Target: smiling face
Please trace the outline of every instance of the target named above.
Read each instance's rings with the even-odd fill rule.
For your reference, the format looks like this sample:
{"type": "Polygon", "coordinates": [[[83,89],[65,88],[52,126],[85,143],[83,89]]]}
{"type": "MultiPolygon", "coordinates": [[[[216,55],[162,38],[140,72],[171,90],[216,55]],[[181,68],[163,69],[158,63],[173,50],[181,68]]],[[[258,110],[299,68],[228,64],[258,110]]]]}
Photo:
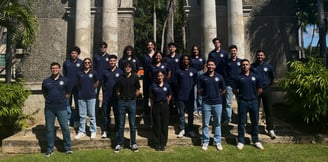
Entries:
{"type": "Polygon", "coordinates": [[[54,75],[59,75],[60,73],[60,67],[57,65],[53,65],[52,67],[51,65],[50,71],[51,69],[51,74],[54,75]]]}
{"type": "Polygon", "coordinates": [[[257,52],[256,57],[257,62],[263,62],[265,58],[265,56],[264,52],[257,52]]]}
{"type": "Polygon", "coordinates": [[[216,67],[215,62],[213,61],[208,61],[207,64],[207,71],[210,72],[214,72],[216,67]]]}
{"type": "Polygon", "coordinates": [[[71,51],[70,55],[72,59],[72,60],[76,60],[77,59],[79,54],[78,53],[77,51],[71,51]]]}
{"type": "Polygon", "coordinates": [[[92,65],[91,59],[86,59],[83,61],[84,65],[85,70],[86,69],[90,69],[92,65]]]}
{"type": "Polygon", "coordinates": [[[164,76],[163,72],[159,71],[157,74],[157,79],[161,84],[164,80],[164,76]]]}
{"type": "Polygon", "coordinates": [[[229,55],[230,53],[231,58],[236,58],[237,54],[237,49],[235,48],[233,48],[229,50],[229,55]]]}

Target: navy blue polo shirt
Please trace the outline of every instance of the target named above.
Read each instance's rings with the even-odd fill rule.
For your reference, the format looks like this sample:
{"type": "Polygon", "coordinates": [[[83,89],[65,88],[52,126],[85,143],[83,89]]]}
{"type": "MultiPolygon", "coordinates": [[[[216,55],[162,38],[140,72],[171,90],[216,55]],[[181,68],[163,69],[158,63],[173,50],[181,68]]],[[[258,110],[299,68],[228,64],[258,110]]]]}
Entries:
{"type": "Polygon", "coordinates": [[[76,86],[77,80],[77,75],[78,71],[84,70],[83,69],[83,61],[81,59],[77,59],[74,61],[70,59],[65,61],[64,60],[63,67],[63,71],[62,69],[63,74],[67,79],[68,77],[70,87],[72,88],[76,86]]]}
{"type": "Polygon", "coordinates": [[[162,87],[160,87],[158,83],[152,83],[151,88],[151,92],[153,96],[153,100],[154,102],[167,101],[167,98],[170,94],[171,96],[171,89],[168,83],[166,82],[165,81],[162,87]]]}
{"type": "Polygon", "coordinates": [[[105,55],[102,55],[98,53],[99,54],[95,54],[93,58],[93,68],[97,73],[99,78],[97,79],[101,81],[102,78],[101,77],[104,71],[108,69],[109,67],[109,57],[110,55],[106,53],[105,55]]]}
{"type": "MultiPolygon", "coordinates": [[[[176,53],[175,56],[176,57],[172,57],[169,55],[165,57],[165,60],[168,64],[169,68],[171,72],[171,76],[175,76],[175,73],[178,68],[179,70],[179,65],[180,67],[179,63],[180,55],[176,53]]],[[[170,83],[175,83],[175,77],[171,77],[168,81],[170,83]]]]}
{"type": "Polygon", "coordinates": [[[225,50],[221,49],[218,53],[215,49],[211,51],[208,55],[208,59],[214,59],[215,61],[216,67],[215,72],[220,74],[220,75],[224,76],[225,67],[227,62],[229,58],[228,54],[225,50]]]}
{"type": "Polygon", "coordinates": [[[261,63],[255,62],[251,64],[251,71],[255,73],[255,74],[259,76],[262,82],[262,87],[265,88],[269,86],[274,79],[274,72],[273,68],[270,64],[266,63],[261,63]]]}
{"type": "Polygon", "coordinates": [[[66,101],[67,103],[66,94],[69,93],[70,93],[70,89],[67,78],[62,76],[58,76],[60,77],[56,80],[53,79],[55,78],[49,77],[42,81],[42,91],[45,95],[45,106],[47,109],[58,110],[66,110],[66,101]]]}
{"type": "Polygon", "coordinates": [[[203,70],[204,64],[205,66],[205,61],[206,61],[204,57],[194,58],[192,56],[191,60],[191,64],[192,62],[191,67],[192,67],[198,71],[199,71],[203,70]]]}
{"type": "Polygon", "coordinates": [[[115,86],[118,79],[123,75],[123,71],[120,68],[116,67],[115,70],[111,71],[113,70],[109,69],[104,72],[102,77],[103,81],[103,101],[108,101],[108,100],[117,98],[115,90],[115,86]]]}
{"type": "Polygon", "coordinates": [[[198,86],[197,84],[198,89],[202,89],[202,93],[201,95],[203,100],[202,101],[203,103],[211,105],[222,104],[222,101],[221,90],[225,89],[225,82],[221,74],[215,73],[212,77],[207,73],[205,73],[199,77],[198,80],[198,86]]]}
{"type": "MultiPolygon", "coordinates": [[[[135,57],[130,60],[132,64],[132,68],[133,72],[137,72],[139,70],[140,62],[139,64],[139,59],[135,57]]],[[[124,65],[128,60],[124,58],[122,58],[119,60],[118,67],[123,70],[124,70],[124,65]]]]}
{"type": "Polygon", "coordinates": [[[233,86],[234,78],[236,78],[236,76],[238,76],[241,72],[241,59],[238,58],[234,61],[230,58],[227,63],[226,66],[225,71],[226,69],[226,75],[225,79],[226,83],[227,86],[231,86],[231,87],[233,86]]]}
{"type": "Polygon", "coordinates": [[[197,72],[194,68],[190,68],[187,70],[178,69],[176,72],[176,81],[178,90],[177,97],[178,100],[185,101],[192,100],[193,102],[194,96],[194,86],[196,85],[197,79],[197,72]]]}
{"type": "MultiPolygon", "coordinates": [[[[157,73],[158,71],[162,71],[164,72],[164,76],[167,77],[167,73],[168,74],[170,70],[168,64],[166,63],[162,63],[159,67],[155,66],[156,65],[151,64],[149,69],[150,79],[151,83],[155,81],[156,81],[157,77],[157,73]]],[[[171,75],[172,77],[172,72],[171,75]]],[[[166,79],[168,78],[163,78],[166,79]]]]}
{"type": "Polygon", "coordinates": [[[96,71],[92,70],[91,70],[87,73],[86,73],[83,71],[79,71],[78,74],[78,81],[79,85],[78,90],[78,96],[80,100],[86,100],[95,99],[96,97],[96,88],[94,88],[94,82],[95,84],[98,80],[98,76],[96,71]]]}
{"type": "Polygon", "coordinates": [[[257,99],[257,90],[258,88],[262,88],[262,86],[260,78],[255,74],[251,72],[249,72],[251,73],[247,76],[242,73],[237,76],[235,82],[235,89],[237,90],[238,94],[238,99],[249,101],[257,99]]]}

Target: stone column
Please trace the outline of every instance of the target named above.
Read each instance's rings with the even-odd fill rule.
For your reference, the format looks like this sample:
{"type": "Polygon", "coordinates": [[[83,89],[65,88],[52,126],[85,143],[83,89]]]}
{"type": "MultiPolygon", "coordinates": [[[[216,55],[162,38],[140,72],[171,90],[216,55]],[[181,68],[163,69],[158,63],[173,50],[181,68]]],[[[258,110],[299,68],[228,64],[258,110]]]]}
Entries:
{"type": "Polygon", "coordinates": [[[80,57],[82,59],[87,57],[91,57],[91,1],[89,0],[77,0],[76,3],[76,14],[75,37],[75,45],[81,48],[81,52],[80,57]]]}
{"type": "Polygon", "coordinates": [[[238,47],[238,57],[241,58],[246,58],[250,59],[250,55],[245,53],[245,35],[244,28],[243,11],[243,7],[242,0],[229,0],[227,1],[228,11],[228,30],[229,32],[228,37],[229,41],[229,46],[234,44],[235,45],[238,47]]]}
{"type": "Polygon", "coordinates": [[[203,46],[204,48],[203,53],[205,57],[207,57],[209,52],[214,49],[214,47],[212,41],[213,38],[217,37],[217,30],[216,11],[216,5],[215,0],[202,0],[201,3],[202,10],[203,28],[202,26],[203,32],[203,46]]]}
{"type": "Polygon", "coordinates": [[[117,6],[118,8],[118,4],[117,0],[103,0],[103,28],[102,26],[103,32],[103,39],[106,43],[107,41],[108,47],[107,52],[111,54],[118,54],[118,11],[117,6]]]}

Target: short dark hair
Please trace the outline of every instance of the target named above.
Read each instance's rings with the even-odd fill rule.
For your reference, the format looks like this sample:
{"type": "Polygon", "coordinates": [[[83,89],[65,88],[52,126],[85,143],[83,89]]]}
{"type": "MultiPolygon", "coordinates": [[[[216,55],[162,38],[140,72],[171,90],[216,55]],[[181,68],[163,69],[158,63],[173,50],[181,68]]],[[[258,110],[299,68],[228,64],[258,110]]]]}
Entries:
{"type": "Polygon", "coordinates": [[[57,62],[53,62],[50,64],[50,68],[54,66],[59,66],[57,67],[61,68],[61,65],[57,62]]]}
{"type": "Polygon", "coordinates": [[[257,50],[256,52],[256,56],[258,53],[264,53],[264,54],[266,53],[262,50],[257,50]]]}
{"type": "Polygon", "coordinates": [[[217,41],[219,41],[221,44],[222,42],[219,38],[215,37],[217,38],[213,38],[212,42],[213,44],[217,41]]]}
{"type": "Polygon", "coordinates": [[[99,48],[100,47],[104,45],[107,49],[108,46],[106,42],[104,41],[103,41],[99,44],[99,48]]]}
{"type": "Polygon", "coordinates": [[[110,56],[109,54],[109,58],[108,56],[109,60],[113,58],[117,60],[118,57],[116,55],[112,54],[110,56]]]}
{"type": "Polygon", "coordinates": [[[79,54],[81,53],[81,51],[79,47],[77,46],[73,47],[70,51],[71,54],[74,50],[75,51],[79,54]]]}
{"type": "Polygon", "coordinates": [[[215,62],[214,63],[216,66],[216,62],[215,59],[209,58],[207,61],[207,63],[211,62],[215,62]]]}
{"type": "Polygon", "coordinates": [[[251,62],[247,59],[243,59],[239,62],[241,63],[246,61],[246,62],[250,63],[251,62]]]}
{"type": "Polygon", "coordinates": [[[173,42],[169,42],[168,45],[168,47],[172,46],[176,47],[176,44],[173,42]]]}
{"type": "Polygon", "coordinates": [[[228,49],[229,49],[230,52],[231,49],[235,49],[234,48],[238,50],[237,46],[235,45],[230,45],[228,49]]]}
{"type": "Polygon", "coordinates": [[[124,68],[130,65],[132,68],[133,65],[131,61],[129,60],[127,60],[124,64],[124,68]]]}

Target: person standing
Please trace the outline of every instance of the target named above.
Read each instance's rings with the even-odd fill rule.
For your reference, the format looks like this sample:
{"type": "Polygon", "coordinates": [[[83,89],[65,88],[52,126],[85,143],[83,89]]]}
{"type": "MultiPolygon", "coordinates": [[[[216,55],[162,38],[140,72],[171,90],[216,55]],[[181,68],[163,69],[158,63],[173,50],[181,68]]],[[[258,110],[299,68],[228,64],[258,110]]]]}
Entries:
{"type": "Polygon", "coordinates": [[[154,136],[155,150],[158,151],[164,151],[167,143],[168,135],[169,113],[169,109],[168,104],[171,98],[171,90],[169,84],[164,80],[165,76],[165,72],[161,71],[156,72],[157,80],[152,83],[151,90],[151,96],[153,103],[152,113],[153,119],[153,128],[154,136]]]}
{"type": "Polygon", "coordinates": [[[129,45],[125,47],[123,51],[123,57],[119,60],[118,67],[122,69],[123,69],[123,67],[126,61],[131,61],[133,65],[133,73],[136,73],[139,69],[140,66],[139,59],[136,57],[134,48],[130,45],[129,45]]]}
{"type": "Polygon", "coordinates": [[[222,76],[215,72],[216,67],[215,60],[211,59],[207,59],[207,72],[200,76],[197,83],[198,89],[198,93],[203,97],[202,104],[202,129],[203,139],[202,150],[207,151],[210,140],[210,136],[209,125],[211,117],[212,115],[213,119],[213,124],[212,124],[214,132],[214,142],[216,145],[217,150],[221,151],[223,148],[221,144],[221,125],[222,103],[222,96],[225,92],[225,82],[222,76]]]}
{"type": "Polygon", "coordinates": [[[107,52],[107,47],[108,47],[107,43],[103,41],[99,45],[99,52],[94,54],[93,59],[93,69],[97,72],[99,79],[98,77],[99,83],[97,88],[96,97],[96,108],[99,108],[99,96],[100,90],[102,90],[103,83],[101,78],[104,71],[106,71],[109,67],[108,63],[109,59],[109,55],[107,52]]]}
{"type": "Polygon", "coordinates": [[[221,48],[221,45],[222,41],[218,38],[214,38],[212,41],[215,48],[208,54],[208,59],[214,59],[215,61],[216,67],[215,72],[218,73],[224,77],[225,76],[224,71],[225,73],[225,65],[227,62],[229,57],[227,52],[221,48]]]}
{"type": "Polygon", "coordinates": [[[50,157],[53,153],[55,136],[55,122],[56,116],[62,131],[63,136],[64,148],[67,154],[72,154],[70,133],[67,121],[67,114],[66,103],[70,95],[70,89],[69,80],[60,74],[61,67],[59,63],[55,62],[50,64],[51,76],[42,81],[42,92],[45,99],[45,115],[47,134],[46,132],[47,146],[47,150],[44,157],[50,157]]]}
{"type": "Polygon", "coordinates": [[[238,95],[238,140],[237,149],[242,150],[245,142],[244,138],[245,134],[245,129],[247,118],[247,112],[249,112],[251,123],[251,137],[254,144],[256,148],[263,150],[264,148],[260,142],[258,137],[259,129],[258,123],[259,117],[259,112],[258,101],[257,99],[258,95],[262,93],[262,84],[259,77],[257,75],[250,71],[251,65],[248,59],[241,60],[241,65],[242,73],[237,76],[235,80],[234,87],[234,92],[237,97],[238,95]]]}
{"type": "Polygon", "coordinates": [[[264,112],[265,114],[266,124],[266,128],[271,139],[275,139],[276,135],[274,131],[274,123],[272,117],[272,89],[271,87],[274,83],[274,71],[273,67],[269,64],[264,62],[265,58],[265,56],[264,51],[260,50],[259,49],[256,53],[256,60],[255,62],[251,64],[251,71],[252,71],[256,74],[261,77],[263,85],[262,84],[263,90],[263,91],[259,96],[259,106],[261,101],[262,100],[264,112]]]}
{"type": "MultiPolygon", "coordinates": [[[[206,61],[204,56],[202,55],[200,50],[198,46],[194,45],[193,45],[191,49],[191,67],[197,70],[197,76],[199,76],[203,74],[205,70],[205,65],[206,61]]],[[[196,116],[201,115],[201,106],[202,98],[197,92],[197,85],[195,85],[194,90],[194,115],[196,116]]]]}
{"type": "Polygon", "coordinates": [[[194,108],[194,86],[196,85],[197,77],[197,71],[193,68],[191,68],[191,57],[188,55],[183,55],[180,59],[180,67],[176,72],[176,78],[177,96],[179,120],[179,125],[180,131],[178,135],[177,136],[178,138],[182,138],[185,134],[185,112],[189,113],[188,114],[188,123],[189,135],[192,137],[196,137],[196,135],[193,130],[193,126],[194,114],[193,116],[194,108]]]}
{"type": "Polygon", "coordinates": [[[237,55],[238,49],[236,45],[233,45],[229,46],[229,51],[230,57],[226,64],[225,71],[226,93],[227,91],[226,95],[225,100],[226,98],[226,102],[225,113],[226,111],[225,123],[229,124],[232,120],[232,115],[233,113],[232,108],[233,94],[234,96],[233,91],[232,87],[233,87],[234,78],[240,74],[241,73],[241,69],[240,64],[241,59],[237,57],[237,55]]]}
{"type": "Polygon", "coordinates": [[[75,137],[75,139],[79,139],[85,136],[86,134],[86,116],[89,115],[90,125],[90,126],[89,130],[91,134],[90,138],[95,140],[96,136],[96,112],[95,108],[96,102],[96,90],[98,86],[99,82],[98,78],[97,73],[96,71],[92,70],[92,62],[90,58],[86,58],[83,60],[84,66],[84,67],[83,71],[79,71],[78,74],[78,90],[79,100],[78,98],[79,108],[80,124],[79,128],[78,133],[75,137]]]}
{"type": "Polygon", "coordinates": [[[109,58],[109,69],[104,72],[102,77],[103,83],[103,105],[102,105],[104,121],[103,119],[103,131],[102,138],[107,138],[109,134],[109,129],[111,121],[110,114],[111,107],[113,108],[115,124],[115,126],[114,130],[117,134],[118,130],[119,119],[118,108],[118,99],[115,93],[115,87],[118,79],[123,75],[123,71],[119,68],[117,66],[117,56],[115,55],[110,55],[109,58]]]}
{"type": "Polygon", "coordinates": [[[118,144],[115,146],[114,151],[116,153],[120,152],[123,149],[124,145],[124,129],[126,113],[128,113],[129,124],[130,130],[130,147],[133,152],[138,152],[138,147],[136,141],[136,122],[135,124],[136,116],[136,97],[140,95],[140,87],[139,80],[134,72],[133,74],[132,72],[132,68],[133,64],[129,61],[127,61],[124,65],[123,76],[121,76],[117,82],[116,87],[116,95],[117,95],[119,99],[118,103],[119,117],[119,123],[118,140],[118,144]]]}
{"type": "Polygon", "coordinates": [[[72,116],[72,120],[74,123],[74,128],[77,128],[79,125],[79,117],[78,98],[78,92],[76,82],[77,84],[77,73],[83,69],[83,62],[82,60],[78,58],[81,51],[79,47],[75,47],[70,50],[70,59],[64,61],[63,66],[63,71],[62,69],[63,76],[67,77],[69,80],[70,87],[72,88],[70,97],[68,101],[67,100],[68,120],[68,125],[69,125],[71,118],[71,114],[72,116]],[[72,101],[74,97],[74,106],[75,106],[74,110],[70,108],[72,108],[72,101]]]}

